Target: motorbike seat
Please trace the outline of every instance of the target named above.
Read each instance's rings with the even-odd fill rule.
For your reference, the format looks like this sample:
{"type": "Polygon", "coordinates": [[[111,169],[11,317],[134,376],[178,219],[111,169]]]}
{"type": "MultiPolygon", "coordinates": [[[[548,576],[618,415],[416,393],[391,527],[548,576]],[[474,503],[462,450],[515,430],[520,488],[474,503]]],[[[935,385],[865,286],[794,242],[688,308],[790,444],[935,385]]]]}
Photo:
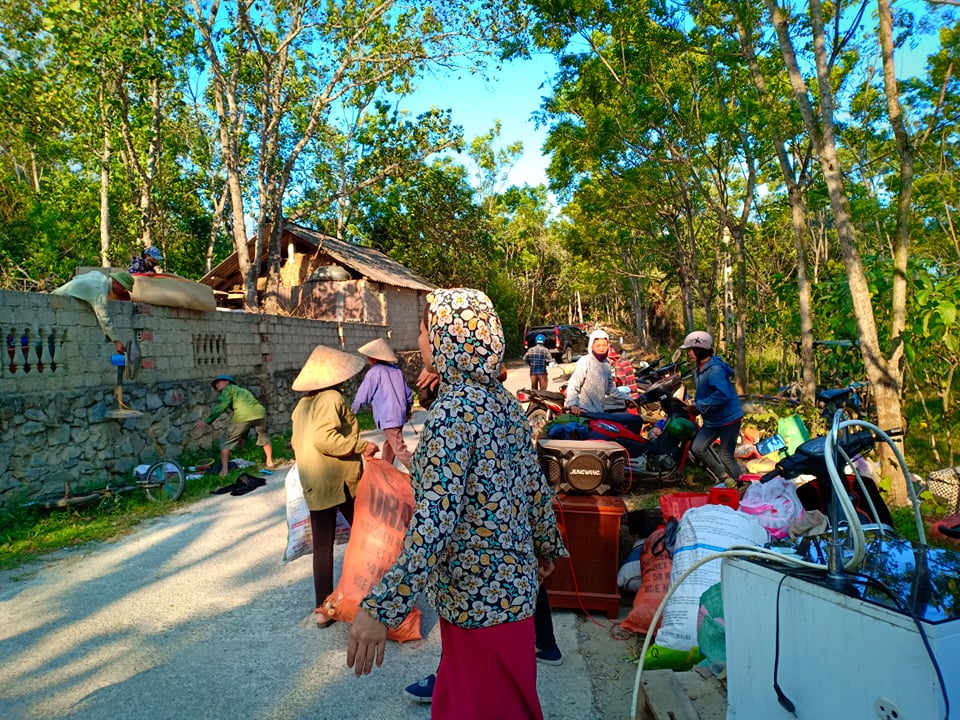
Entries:
{"type": "Polygon", "coordinates": [[[621,425],[637,435],[645,424],[644,418],[640,415],[625,412],[617,413],[609,413],[605,412],[601,413],[582,412],[580,417],[599,420],[621,425]]]}
{"type": "Polygon", "coordinates": [[[853,388],[851,387],[845,387],[843,388],[834,388],[822,390],[818,393],[818,398],[827,401],[833,400],[844,397],[852,392],[853,388]]]}
{"type": "Polygon", "coordinates": [[[531,395],[537,395],[546,400],[557,402],[562,404],[565,398],[564,394],[558,391],[544,390],[531,390],[527,392],[531,395]]]}

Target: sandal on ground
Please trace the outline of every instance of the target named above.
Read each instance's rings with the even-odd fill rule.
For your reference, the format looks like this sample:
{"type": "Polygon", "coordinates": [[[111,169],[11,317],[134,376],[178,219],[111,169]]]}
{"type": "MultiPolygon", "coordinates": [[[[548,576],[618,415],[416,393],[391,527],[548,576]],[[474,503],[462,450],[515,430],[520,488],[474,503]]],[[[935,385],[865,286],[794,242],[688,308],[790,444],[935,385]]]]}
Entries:
{"type": "Polygon", "coordinates": [[[336,619],[327,615],[319,608],[315,609],[316,624],[319,629],[327,628],[336,622],[336,619]]]}

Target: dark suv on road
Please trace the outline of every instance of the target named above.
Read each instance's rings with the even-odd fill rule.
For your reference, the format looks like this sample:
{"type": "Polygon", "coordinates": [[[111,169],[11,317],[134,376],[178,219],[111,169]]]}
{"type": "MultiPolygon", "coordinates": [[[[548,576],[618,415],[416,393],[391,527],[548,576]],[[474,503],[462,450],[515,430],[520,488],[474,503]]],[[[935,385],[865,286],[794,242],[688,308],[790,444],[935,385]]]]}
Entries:
{"type": "Polygon", "coordinates": [[[536,335],[542,334],[545,339],[544,345],[558,362],[572,362],[574,355],[583,355],[587,350],[588,334],[573,325],[546,325],[532,327],[527,333],[524,340],[524,352],[535,344],[536,335]]]}

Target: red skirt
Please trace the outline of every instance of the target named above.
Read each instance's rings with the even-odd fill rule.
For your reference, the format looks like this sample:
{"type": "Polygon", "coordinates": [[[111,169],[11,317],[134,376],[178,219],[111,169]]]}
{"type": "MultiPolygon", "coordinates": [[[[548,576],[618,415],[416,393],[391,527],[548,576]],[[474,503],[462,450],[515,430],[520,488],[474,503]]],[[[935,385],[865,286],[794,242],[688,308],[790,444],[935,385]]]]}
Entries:
{"type": "Polygon", "coordinates": [[[476,629],[462,629],[440,618],[441,640],[441,656],[432,703],[431,720],[542,720],[543,716],[537,692],[537,669],[535,651],[535,635],[533,619],[529,619],[476,629]]]}

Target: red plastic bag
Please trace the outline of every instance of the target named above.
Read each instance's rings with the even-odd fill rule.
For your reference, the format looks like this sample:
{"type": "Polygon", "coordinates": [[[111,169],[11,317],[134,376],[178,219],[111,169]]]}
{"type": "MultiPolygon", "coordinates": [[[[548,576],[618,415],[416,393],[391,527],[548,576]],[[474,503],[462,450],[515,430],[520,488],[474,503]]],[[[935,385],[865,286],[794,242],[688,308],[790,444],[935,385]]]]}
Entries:
{"type": "MultiPolygon", "coordinates": [[[[324,602],[324,614],[351,623],[359,609],[359,603],[392,565],[400,553],[406,529],[414,508],[414,500],[409,475],[380,459],[367,459],[364,463],[364,472],[358,487],[350,538],[345,552],[343,568],[338,584],[324,602]]],[[[415,607],[399,627],[388,631],[388,638],[401,642],[421,639],[421,611],[415,607]]]]}
{"type": "Polygon", "coordinates": [[[650,625],[657,608],[669,589],[672,566],[672,560],[667,552],[663,542],[665,530],[661,527],[655,530],[644,542],[641,552],[641,583],[630,612],[621,625],[627,631],[647,634],[656,631],[659,624],[651,629],[650,625]]]}

